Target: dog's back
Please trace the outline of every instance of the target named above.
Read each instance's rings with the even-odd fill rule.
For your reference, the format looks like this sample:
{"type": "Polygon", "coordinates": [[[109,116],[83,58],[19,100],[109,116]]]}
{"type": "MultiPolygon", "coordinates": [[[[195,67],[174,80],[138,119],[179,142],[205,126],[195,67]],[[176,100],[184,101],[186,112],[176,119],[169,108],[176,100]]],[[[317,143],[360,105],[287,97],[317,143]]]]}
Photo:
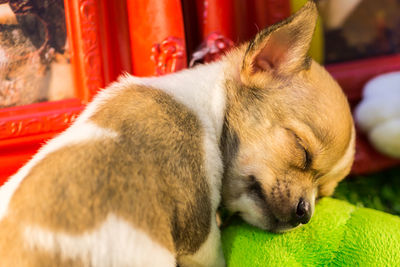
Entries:
{"type": "Polygon", "coordinates": [[[0,224],[0,252],[1,266],[60,266],[69,265],[122,266],[137,262],[137,266],[155,265],[174,266],[175,256],[195,252],[204,241],[211,226],[209,191],[203,162],[202,133],[198,119],[187,108],[159,90],[132,85],[131,88],[118,89],[119,92],[102,103],[87,121],[79,122],[69,130],[68,135],[75,134],[78,138],[70,142],[61,135],[57,143],[64,142],[64,145],[44,156],[28,173],[14,194],[7,214],[0,224]]]}

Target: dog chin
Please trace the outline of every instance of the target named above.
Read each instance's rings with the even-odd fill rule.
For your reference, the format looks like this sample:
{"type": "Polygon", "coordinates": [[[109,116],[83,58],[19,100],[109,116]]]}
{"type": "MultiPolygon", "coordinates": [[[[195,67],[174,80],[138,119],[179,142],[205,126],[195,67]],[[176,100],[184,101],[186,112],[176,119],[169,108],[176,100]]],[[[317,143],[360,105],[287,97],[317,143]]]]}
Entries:
{"type": "Polygon", "coordinates": [[[254,220],[254,217],[250,217],[250,218],[243,213],[239,215],[248,223],[256,227],[266,231],[278,234],[289,232],[303,225],[301,223],[297,225],[294,226],[292,223],[288,222],[281,222],[276,219],[277,218],[271,217],[264,218],[261,220],[254,220]]]}
{"type": "Polygon", "coordinates": [[[300,227],[303,224],[300,224],[296,226],[294,226],[288,223],[280,223],[269,229],[267,230],[273,233],[281,234],[284,233],[289,232],[295,229],[300,227]]]}

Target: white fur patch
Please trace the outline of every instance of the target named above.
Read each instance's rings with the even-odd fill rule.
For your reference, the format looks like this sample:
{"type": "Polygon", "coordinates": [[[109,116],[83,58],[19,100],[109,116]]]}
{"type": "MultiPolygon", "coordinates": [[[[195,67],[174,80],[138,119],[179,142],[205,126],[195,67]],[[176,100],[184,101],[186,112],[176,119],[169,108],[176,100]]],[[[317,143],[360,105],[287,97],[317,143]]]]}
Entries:
{"type": "Polygon", "coordinates": [[[64,132],[50,141],[44,146],[39,151],[35,156],[3,185],[0,188],[0,220],[2,220],[6,215],[9,203],[15,191],[23,180],[28,174],[33,167],[49,154],[59,149],[68,145],[77,144],[88,141],[105,138],[117,138],[118,134],[112,130],[101,128],[95,124],[90,122],[82,122],[74,124],[64,132]]]}
{"type": "Polygon", "coordinates": [[[264,214],[260,207],[256,204],[254,200],[246,194],[242,194],[240,197],[230,202],[228,207],[230,211],[235,212],[240,212],[241,217],[246,221],[249,223],[262,229],[267,229],[267,225],[263,225],[259,223],[262,222],[266,220],[267,218],[262,214],[264,214]]]}
{"type": "Polygon", "coordinates": [[[217,137],[207,136],[209,137],[204,138],[205,165],[206,172],[208,176],[209,180],[209,184],[211,193],[210,197],[211,199],[212,215],[215,213],[219,205],[221,196],[220,193],[222,184],[223,166],[222,161],[222,157],[218,145],[218,141],[213,139],[217,137]]]}
{"type": "Polygon", "coordinates": [[[174,255],[165,248],[153,241],[147,234],[140,230],[135,228],[129,223],[114,215],[109,215],[103,224],[95,230],[79,235],[75,235],[59,232],[55,233],[36,226],[29,226],[25,228],[24,235],[25,241],[29,248],[34,249],[40,249],[52,254],[59,253],[63,259],[82,260],[85,266],[108,267],[116,266],[120,267],[127,266],[168,266],[175,267],[175,260],[174,255]]]}
{"type": "Polygon", "coordinates": [[[127,75],[119,80],[124,84],[134,84],[147,86],[161,90],[170,95],[177,101],[183,104],[191,110],[198,118],[204,130],[204,146],[206,171],[208,175],[211,192],[211,197],[213,210],[215,211],[220,201],[221,176],[223,171],[222,160],[219,148],[219,142],[222,131],[225,113],[226,93],[223,83],[224,79],[224,62],[220,61],[215,63],[197,66],[195,68],[159,77],[141,78],[127,75]]]}
{"type": "Polygon", "coordinates": [[[219,227],[216,224],[215,220],[212,221],[210,232],[206,240],[195,254],[181,257],[179,260],[179,264],[183,266],[204,266],[221,267],[226,266],[222,250],[219,227]]]}

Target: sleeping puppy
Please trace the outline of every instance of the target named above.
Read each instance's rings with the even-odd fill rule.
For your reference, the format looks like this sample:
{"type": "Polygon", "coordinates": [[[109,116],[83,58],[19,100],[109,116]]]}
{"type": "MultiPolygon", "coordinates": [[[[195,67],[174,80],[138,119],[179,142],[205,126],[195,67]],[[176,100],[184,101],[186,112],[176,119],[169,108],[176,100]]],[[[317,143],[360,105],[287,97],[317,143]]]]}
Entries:
{"type": "Polygon", "coordinates": [[[220,234],[216,221],[216,211],[222,195],[223,204],[232,212],[239,212],[245,221],[266,230],[282,232],[308,222],[313,213],[315,198],[332,194],[335,185],[349,173],[354,153],[354,128],[348,103],[339,86],[323,68],[307,56],[317,16],[315,5],[311,0],[294,16],[261,32],[250,42],[237,48],[217,62],[157,78],[141,78],[126,76],[99,93],[70,128],[49,142],[0,189],[0,266],[176,266],[225,266],[220,241],[220,234]]]}

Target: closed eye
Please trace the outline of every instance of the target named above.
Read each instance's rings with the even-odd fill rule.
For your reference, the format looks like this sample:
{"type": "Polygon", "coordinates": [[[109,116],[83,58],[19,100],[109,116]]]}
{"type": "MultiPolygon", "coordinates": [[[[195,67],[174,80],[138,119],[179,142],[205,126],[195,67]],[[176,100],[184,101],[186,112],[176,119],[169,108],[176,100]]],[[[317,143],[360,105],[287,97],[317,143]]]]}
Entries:
{"type": "Polygon", "coordinates": [[[297,145],[302,149],[304,153],[303,160],[303,170],[308,170],[311,168],[312,162],[312,156],[310,152],[304,147],[304,143],[300,137],[293,131],[289,129],[288,129],[294,136],[296,140],[297,145]]]}
{"type": "Polygon", "coordinates": [[[304,169],[307,170],[311,167],[312,162],[312,158],[310,152],[302,146],[303,149],[305,154],[304,159],[305,159],[304,162],[304,169]]]}

